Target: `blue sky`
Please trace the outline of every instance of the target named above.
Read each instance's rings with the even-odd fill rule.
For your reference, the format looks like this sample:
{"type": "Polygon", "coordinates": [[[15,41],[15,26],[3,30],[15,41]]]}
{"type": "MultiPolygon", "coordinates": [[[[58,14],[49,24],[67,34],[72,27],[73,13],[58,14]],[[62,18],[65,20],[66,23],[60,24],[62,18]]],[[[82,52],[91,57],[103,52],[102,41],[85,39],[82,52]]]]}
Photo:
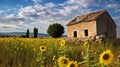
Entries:
{"type": "MultiPolygon", "coordinates": [[[[60,23],[65,27],[65,31],[67,31],[66,26],[66,25],[70,20],[79,15],[81,15],[92,12],[103,9],[106,9],[109,13],[115,22],[117,26],[117,33],[119,37],[120,35],[120,0],[0,0],[0,32],[26,32],[26,29],[29,28],[30,32],[32,32],[34,27],[37,27],[39,29],[39,33],[46,33],[47,29],[49,25],[50,24],[57,23],[55,22],[60,23]]],[[[65,33],[66,35],[66,32],[65,33]]]]}

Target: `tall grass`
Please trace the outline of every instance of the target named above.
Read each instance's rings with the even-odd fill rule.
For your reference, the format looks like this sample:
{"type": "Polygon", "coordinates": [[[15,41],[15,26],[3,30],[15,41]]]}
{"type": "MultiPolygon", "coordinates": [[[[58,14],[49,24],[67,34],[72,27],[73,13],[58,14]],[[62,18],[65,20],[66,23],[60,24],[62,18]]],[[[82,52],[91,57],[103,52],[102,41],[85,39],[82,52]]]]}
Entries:
{"type": "MultiPolygon", "coordinates": [[[[83,61],[85,60],[84,56],[86,55],[86,48],[84,46],[84,42],[79,42],[81,41],[75,42],[68,42],[66,41],[65,45],[61,46],[60,44],[60,40],[61,42],[62,38],[57,39],[51,38],[42,38],[44,39],[36,38],[0,38],[0,67],[51,67],[55,66],[58,67],[57,59],[61,56],[65,56],[69,58],[69,60],[77,61],[79,64],[80,62],[79,67],[87,67],[86,65],[86,61],[85,64],[83,61]],[[43,53],[40,49],[40,46],[45,46],[46,48],[46,49],[43,53]],[[82,61],[83,63],[81,63],[82,61]]],[[[104,44],[97,42],[89,42],[89,60],[93,60],[95,62],[91,63],[90,64],[90,65],[94,65],[98,63],[99,63],[99,59],[98,59],[100,54],[103,50],[108,49],[112,50],[115,55],[115,57],[114,62],[111,64],[109,65],[114,67],[114,65],[120,65],[119,63],[114,63],[115,62],[118,62],[118,55],[120,55],[120,41],[112,42],[113,41],[108,41],[104,44]]]]}

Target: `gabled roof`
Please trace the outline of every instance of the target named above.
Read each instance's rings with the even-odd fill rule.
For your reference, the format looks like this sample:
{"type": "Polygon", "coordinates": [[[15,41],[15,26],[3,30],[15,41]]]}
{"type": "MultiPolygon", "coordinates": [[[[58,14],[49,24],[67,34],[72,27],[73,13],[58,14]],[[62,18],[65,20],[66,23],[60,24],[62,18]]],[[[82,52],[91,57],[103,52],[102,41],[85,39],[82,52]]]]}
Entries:
{"type": "Polygon", "coordinates": [[[87,14],[80,16],[75,17],[74,19],[67,24],[67,26],[73,25],[81,22],[87,22],[95,20],[103,13],[108,11],[104,10],[101,10],[99,11],[98,11],[87,14]]]}

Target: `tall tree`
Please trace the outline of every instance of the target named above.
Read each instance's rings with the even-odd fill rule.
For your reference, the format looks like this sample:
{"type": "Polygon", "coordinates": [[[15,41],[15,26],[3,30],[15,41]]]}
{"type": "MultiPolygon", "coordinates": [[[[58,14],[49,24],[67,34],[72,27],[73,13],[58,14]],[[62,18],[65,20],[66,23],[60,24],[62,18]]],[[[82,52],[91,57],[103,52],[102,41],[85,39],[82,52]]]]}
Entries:
{"type": "Polygon", "coordinates": [[[38,34],[38,28],[34,27],[34,38],[37,38],[38,34]]]}
{"type": "Polygon", "coordinates": [[[27,29],[26,36],[28,39],[29,37],[29,29],[27,29]]]}
{"type": "Polygon", "coordinates": [[[55,38],[61,37],[64,32],[64,28],[61,24],[55,23],[54,22],[51,26],[50,24],[47,30],[47,33],[51,36],[55,38]]]}

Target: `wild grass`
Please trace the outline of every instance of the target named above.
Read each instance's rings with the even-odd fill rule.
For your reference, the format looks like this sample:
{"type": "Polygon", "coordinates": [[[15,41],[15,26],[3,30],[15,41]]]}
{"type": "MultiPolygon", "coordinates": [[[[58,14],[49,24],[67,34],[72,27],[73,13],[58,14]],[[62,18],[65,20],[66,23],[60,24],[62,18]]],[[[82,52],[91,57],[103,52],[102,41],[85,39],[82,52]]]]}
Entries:
{"type": "Polygon", "coordinates": [[[115,67],[120,66],[120,58],[118,57],[120,54],[120,42],[119,40],[115,41],[111,41],[109,40],[104,44],[97,42],[88,42],[87,45],[89,45],[89,48],[84,47],[85,42],[77,41],[73,41],[71,42],[65,41],[65,44],[61,46],[61,41],[65,39],[59,38],[60,39],[48,38],[15,38],[0,38],[0,67],[59,67],[57,59],[62,56],[68,57],[70,61],[77,61],[78,67],[102,67],[100,63],[99,62],[99,56],[103,51],[107,49],[111,50],[114,55],[114,59],[112,63],[107,66],[115,67]],[[45,51],[41,51],[40,47],[42,46],[44,46],[46,47],[45,51]]]}

